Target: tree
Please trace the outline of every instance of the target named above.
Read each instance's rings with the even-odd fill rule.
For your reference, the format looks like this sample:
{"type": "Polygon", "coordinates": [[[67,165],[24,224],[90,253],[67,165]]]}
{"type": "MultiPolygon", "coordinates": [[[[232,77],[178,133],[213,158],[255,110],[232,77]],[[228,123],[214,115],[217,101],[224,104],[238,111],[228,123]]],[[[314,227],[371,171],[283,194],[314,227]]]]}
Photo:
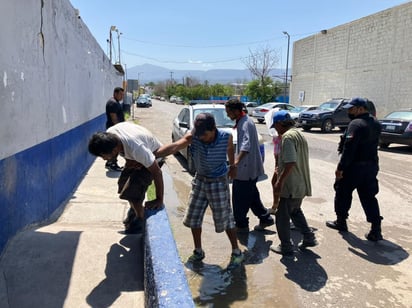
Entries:
{"type": "Polygon", "coordinates": [[[265,77],[261,83],[261,81],[256,79],[252,81],[246,86],[245,93],[251,100],[256,101],[260,103],[265,103],[272,100],[273,94],[273,83],[271,78],[269,77],[265,77]]]}
{"type": "Polygon", "coordinates": [[[262,82],[263,82],[264,78],[269,76],[271,70],[279,63],[278,57],[275,50],[271,50],[268,46],[260,48],[261,49],[254,51],[249,50],[250,54],[248,58],[243,59],[242,61],[246,66],[254,77],[262,82]]]}
{"type": "Polygon", "coordinates": [[[278,57],[275,51],[266,46],[259,50],[252,52],[250,49],[250,56],[242,61],[256,79],[249,84],[245,92],[249,96],[259,101],[264,102],[270,101],[274,93],[273,81],[269,75],[272,70],[278,63],[278,57]],[[256,97],[254,95],[262,95],[256,97]]]}

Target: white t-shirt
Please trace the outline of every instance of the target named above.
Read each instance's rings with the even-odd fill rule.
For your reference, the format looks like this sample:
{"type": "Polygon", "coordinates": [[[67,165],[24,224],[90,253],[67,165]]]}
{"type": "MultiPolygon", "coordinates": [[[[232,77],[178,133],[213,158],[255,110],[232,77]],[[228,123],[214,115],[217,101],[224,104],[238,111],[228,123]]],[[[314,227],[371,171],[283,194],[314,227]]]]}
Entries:
{"type": "Polygon", "coordinates": [[[140,163],[147,168],[151,166],[154,163],[155,159],[153,152],[160,148],[162,144],[160,142],[150,131],[143,127],[139,125],[133,123],[127,122],[121,122],[107,129],[107,132],[112,133],[118,136],[122,143],[124,151],[125,152],[120,154],[126,159],[134,160],[140,163]]]}

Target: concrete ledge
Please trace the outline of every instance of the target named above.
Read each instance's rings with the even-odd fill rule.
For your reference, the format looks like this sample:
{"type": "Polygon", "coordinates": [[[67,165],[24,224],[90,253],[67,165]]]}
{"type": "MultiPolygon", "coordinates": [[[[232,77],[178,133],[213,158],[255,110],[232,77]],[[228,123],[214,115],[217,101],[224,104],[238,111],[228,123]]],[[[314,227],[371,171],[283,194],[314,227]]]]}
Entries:
{"type": "Polygon", "coordinates": [[[166,209],[160,210],[146,210],[145,256],[144,258],[145,262],[144,266],[145,270],[144,284],[145,292],[145,307],[165,307],[170,308],[177,307],[182,308],[191,307],[195,307],[180,258],[177,251],[174,238],[171,231],[166,209]]]}

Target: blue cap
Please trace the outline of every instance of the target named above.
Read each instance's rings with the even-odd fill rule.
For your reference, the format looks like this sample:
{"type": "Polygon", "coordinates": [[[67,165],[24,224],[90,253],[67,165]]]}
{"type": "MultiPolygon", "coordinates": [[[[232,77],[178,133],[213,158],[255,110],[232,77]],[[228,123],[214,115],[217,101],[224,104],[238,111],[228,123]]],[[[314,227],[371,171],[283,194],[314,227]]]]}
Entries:
{"type": "Polygon", "coordinates": [[[363,107],[367,108],[367,104],[365,99],[359,97],[355,97],[350,100],[349,103],[343,106],[344,109],[348,109],[354,107],[363,107]]]}
{"type": "Polygon", "coordinates": [[[292,119],[288,111],[285,110],[282,110],[275,112],[273,115],[271,128],[273,128],[276,123],[288,120],[292,120],[292,119]]]}

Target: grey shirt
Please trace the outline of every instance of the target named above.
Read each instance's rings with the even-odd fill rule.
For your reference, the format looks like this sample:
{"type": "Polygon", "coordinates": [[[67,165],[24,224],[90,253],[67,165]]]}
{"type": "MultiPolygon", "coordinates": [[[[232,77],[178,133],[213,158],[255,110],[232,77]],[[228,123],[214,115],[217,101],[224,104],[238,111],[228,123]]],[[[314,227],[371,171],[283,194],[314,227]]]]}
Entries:
{"type": "Polygon", "coordinates": [[[253,180],[264,174],[263,165],[259,147],[258,135],[257,132],[256,127],[252,119],[249,118],[249,116],[245,115],[238,121],[237,126],[237,140],[236,155],[239,155],[240,151],[248,152],[239,163],[237,167],[237,173],[236,180],[253,180]]]}

